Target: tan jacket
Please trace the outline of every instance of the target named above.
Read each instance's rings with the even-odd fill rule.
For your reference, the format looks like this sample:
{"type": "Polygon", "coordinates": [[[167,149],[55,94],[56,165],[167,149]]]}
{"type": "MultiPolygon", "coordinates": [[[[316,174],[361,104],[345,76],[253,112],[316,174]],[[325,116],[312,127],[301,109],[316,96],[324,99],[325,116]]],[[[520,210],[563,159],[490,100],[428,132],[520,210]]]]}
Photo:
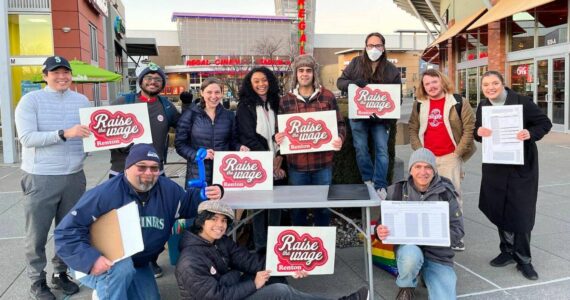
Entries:
{"type": "MultiPolygon", "coordinates": [[[[444,123],[448,133],[455,147],[454,153],[466,161],[472,156],[476,149],[473,139],[473,133],[475,122],[475,116],[468,100],[463,99],[461,115],[460,117],[454,107],[458,102],[452,94],[446,94],[444,108],[444,123]]],[[[424,135],[427,128],[429,109],[429,99],[418,100],[414,103],[408,124],[409,128],[410,142],[413,150],[423,147],[424,143],[424,135]],[[417,109],[418,103],[421,103],[419,113],[417,109]]]]}

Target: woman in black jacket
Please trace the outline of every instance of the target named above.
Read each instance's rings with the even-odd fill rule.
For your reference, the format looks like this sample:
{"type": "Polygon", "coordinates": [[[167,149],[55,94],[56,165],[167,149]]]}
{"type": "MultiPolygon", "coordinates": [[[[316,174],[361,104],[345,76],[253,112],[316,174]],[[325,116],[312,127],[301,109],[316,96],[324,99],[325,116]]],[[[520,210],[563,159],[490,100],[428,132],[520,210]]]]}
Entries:
{"type": "MultiPolygon", "coordinates": [[[[383,200],[386,196],[386,189],[388,185],[387,176],[389,161],[388,146],[389,130],[394,120],[379,119],[374,113],[370,119],[351,119],[350,123],[357,163],[363,182],[373,186],[383,200]],[[370,156],[368,145],[368,138],[371,134],[375,151],[374,163],[370,156]]],[[[363,54],[354,58],[345,69],[337,81],[337,87],[346,94],[350,83],[362,88],[369,84],[401,84],[400,72],[387,58],[385,43],[385,39],[380,33],[374,32],[366,36],[363,54]]]]}
{"type": "Polygon", "coordinates": [[[212,185],[212,170],[215,151],[247,151],[248,148],[239,144],[235,122],[235,118],[234,113],[224,108],[221,103],[222,95],[222,84],[219,79],[211,77],[204,80],[201,86],[201,99],[200,104],[193,106],[185,111],[183,115],[179,119],[176,130],[175,146],[178,154],[187,160],[186,183],[190,179],[199,177],[198,172],[197,165],[194,161],[197,151],[201,148],[207,148],[207,155],[205,160],[206,174],[206,178],[209,185],[212,185]]]}
{"type": "MultiPolygon", "coordinates": [[[[250,253],[245,247],[241,247],[225,234],[227,228],[232,222],[234,218],[234,212],[228,204],[222,201],[203,201],[198,208],[198,214],[191,228],[183,234],[180,244],[181,253],[177,263],[175,273],[182,299],[217,300],[235,300],[246,299],[251,300],[294,299],[320,300],[325,298],[308,294],[297,290],[283,283],[275,283],[271,284],[270,271],[265,270],[265,258],[254,253],[250,253]]],[[[364,300],[368,298],[368,289],[363,287],[355,293],[341,299],[364,300]]],[[[306,277],[308,273],[302,271],[295,273],[294,278],[306,277]]]]}
{"type": "Polygon", "coordinates": [[[517,262],[517,268],[527,279],[534,280],[539,278],[531,263],[530,242],[531,234],[535,221],[539,174],[538,153],[536,142],[549,132],[552,126],[551,121],[529,97],[520,95],[505,87],[503,77],[498,71],[488,71],[482,75],[482,90],[487,99],[482,100],[477,108],[474,135],[476,141],[481,142],[483,137],[490,137],[492,133],[491,129],[482,127],[482,106],[523,105],[523,129],[516,134],[517,139],[524,142],[524,165],[490,164],[486,163],[482,164],[482,174],[479,199],[479,208],[493,224],[497,226],[500,239],[500,254],[489,263],[495,267],[501,267],[517,262]]]}
{"type": "MultiPolygon", "coordinates": [[[[271,151],[274,156],[274,185],[278,185],[286,183],[284,179],[286,174],[283,168],[283,156],[279,155],[278,145],[272,140],[275,133],[276,116],[280,98],[279,93],[279,87],[277,79],[272,71],[265,67],[255,67],[245,76],[239,94],[239,103],[236,115],[240,143],[246,146],[252,151],[271,151]]],[[[281,219],[281,211],[277,209],[263,211],[253,217],[253,238],[256,251],[259,251],[265,248],[267,240],[267,225],[279,226],[281,219]]]]}

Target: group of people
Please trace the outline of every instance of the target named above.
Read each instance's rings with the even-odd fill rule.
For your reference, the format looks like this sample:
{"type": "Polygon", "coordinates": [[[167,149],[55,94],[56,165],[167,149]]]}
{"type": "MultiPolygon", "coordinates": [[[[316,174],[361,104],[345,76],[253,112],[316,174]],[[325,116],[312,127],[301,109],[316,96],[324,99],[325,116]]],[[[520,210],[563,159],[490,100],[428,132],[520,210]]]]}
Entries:
{"type": "MultiPolygon", "coordinates": [[[[80,290],[68,274],[68,268],[88,274],[79,281],[92,289],[99,299],[160,299],[155,277],[161,272],[156,260],[169,236],[174,221],[179,218],[194,218],[194,225],[182,236],[180,260],[175,271],[182,297],[186,299],[322,299],[316,296],[303,293],[270,278],[270,270],[264,270],[264,257],[239,246],[225,236],[226,229],[235,217],[233,211],[221,200],[225,190],[219,185],[212,185],[212,166],[216,151],[272,151],[275,184],[308,185],[331,185],[334,151],[282,155],[278,147],[287,137],[276,128],[277,114],[334,111],[337,117],[338,138],[332,141],[333,150],[340,150],[346,137],[346,125],[333,94],[319,83],[318,63],[309,55],[300,55],[292,61],[291,89],[282,95],[276,76],[267,67],[255,67],[244,77],[236,113],[222,107],[223,84],[213,76],[203,81],[197,102],[186,94],[182,113],[166,98],[159,95],[166,85],[166,75],[157,65],[150,65],[138,75],[139,92],[119,97],[110,104],[147,103],[153,143],[133,145],[111,151],[110,179],[86,192],[86,181],[82,166],[85,158],[81,139],[90,135],[89,128],[79,123],[79,109],[90,105],[86,97],[71,90],[72,70],[67,60],[60,56],[49,57],[43,65],[44,89],[23,95],[16,109],[16,125],[22,148],[22,190],[25,196],[27,273],[32,282],[29,295],[35,299],[56,299],[46,281],[46,245],[51,222],[55,219],[56,228],[54,234],[56,254],[52,260],[54,267],[51,285],[69,295],[80,290]],[[99,216],[133,201],[138,205],[145,249],[130,258],[113,263],[90,244],[89,227],[99,216]],[[194,161],[199,148],[207,149],[205,163],[208,201],[200,200],[200,190],[190,187],[182,188],[164,175],[171,127],[176,130],[174,143],[177,153],[188,161],[186,181],[199,176],[194,161]]],[[[388,136],[393,120],[385,120],[373,115],[368,119],[350,120],[357,163],[362,181],[372,187],[381,199],[412,201],[448,201],[450,210],[450,247],[403,245],[395,248],[399,273],[396,283],[400,289],[397,299],[412,299],[421,273],[431,299],[454,299],[456,277],[453,268],[453,250],[465,250],[461,189],[464,162],[476,151],[475,142],[491,135],[492,130],[481,126],[481,106],[523,104],[523,130],[516,135],[524,143],[524,166],[483,164],[479,207],[498,228],[500,240],[500,254],[489,263],[499,268],[514,263],[526,278],[537,280],[538,276],[531,263],[530,236],[534,223],[538,185],[538,155],[535,142],[549,132],[552,124],[531,99],[520,95],[507,88],[500,73],[491,70],[482,76],[482,89],[487,99],[481,101],[475,115],[468,101],[453,92],[453,86],[447,77],[437,70],[423,72],[409,122],[409,135],[413,151],[409,163],[409,178],[388,186],[388,136]],[[370,135],[374,149],[374,160],[369,153],[370,135]]],[[[355,57],[345,69],[336,84],[342,92],[351,84],[363,87],[369,84],[401,84],[399,71],[387,58],[384,36],[372,32],[366,38],[362,55],[355,57]]],[[[281,224],[281,211],[272,210],[253,219],[255,251],[263,249],[267,242],[267,226],[281,224]]],[[[311,224],[306,209],[291,209],[291,225],[304,226],[311,224]]],[[[329,209],[313,209],[313,222],[317,227],[330,225],[329,209]]],[[[362,288],[344,299],[368,299],[368,289],[362,288]]],[[[375,230],[379,240],[388,237],[391,229],[379,224],[375,230]]],[[[293,277],[306,277],[306,273],[299,272],[293,277]]]]}

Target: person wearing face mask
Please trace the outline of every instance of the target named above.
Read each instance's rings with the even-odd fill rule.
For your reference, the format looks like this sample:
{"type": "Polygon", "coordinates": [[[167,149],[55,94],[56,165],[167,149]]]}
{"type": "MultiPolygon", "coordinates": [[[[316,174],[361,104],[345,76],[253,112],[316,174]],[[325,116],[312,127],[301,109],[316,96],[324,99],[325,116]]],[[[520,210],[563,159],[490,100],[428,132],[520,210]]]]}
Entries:
{"type": "Polygon", "coordinates": [[[185,111],[178,122],[176,130],[175,145],[176,151],[179,155],[187,160],[186,182],[191,179],[199,177],[197,165],[194,160],[199,148],[207,148],[207,155],[204,161],[206,172],[206,180],[210,185],[212,182],[212,174],[213,162],[215,151],[248,151],[249,148],[240,144],[238,139],[237,128],[235,122],[235,114],[222,106],[221,102],[223,93],[222,82],[213,76],[204,80],[201,85],[201,96],[200,103],[185,111]]]}
{"type": "MultiPolygon", "coordinates": [[[[383,200],[386,196],[387,180],[387,173],[389,162],[388,147],[389,129],[396,122],[392,120],[381,120],[374,114],[368,119],[351,119],[350,123],[357,163],[363,182],[373,186],[383,200]],[[374,148],[375,158],[373,162],[370,156],[368,145],[368,139],[371,134],[374,142],[374,148]]],[[[401,84],[400,72],[387,58],[385,51],[385,39],[379,32],[369,33],[365,40],[365,46],[363,54],[354,58],[344,70],[337,81],[337,86],[342,92],[347,92],[349,84],[354,84],[362,88],[369,84],[401,84]]]]}
{"type": "Polygon", "coordinates": [[[475,140],[482,142],[482,137],[489,137],[493,134],[491,129],[482,127],[482,106],[523,105],[523,129],[516,133],[516,139],[524,142],[524,165],[483,164],[479,198],[479,208],[493,224],[497,226],[500,242],[500,254],[489,262],[492,267],[503,267],[517,262],[517,270],[521,271],[522,275],[529,280],[538,280],[538,275],[531,262],[530,244],[531,232],[534,226],[535,220],[539,178],[539,160],[536,142],[543,138],[552,128],[552,123],[540,108],[533,102],[532,98],[520,95],[505,86],[503,77],[498,71],[488,71],[482,75],[481,84],[483,93],[487,99],[482,99],[477,108],[474,135],[475,140]]]}
{"type": "MultiPolygon", "coordinates": [[[[54,234],[56,254],[72,269],[88,275],[79,279],[83,284],[95,290],[97,295],[104,299],[161,299],[150,263],[163,250],[163,246],[170,236],[173,223],[177,218],[194,218],[201,200],[199,188],[186,191],[175,182],[164,176],[160,176],[160,156],[151,144],[135,144],[131,148],[125,162],[125,171],[118,175],[86,192],[55,229],[54,234]],[[113,263],[90,244],[90,227],[96,219],[114,209],[118,208],[135,201],[138,207],[144,246],[144,250],[126,259],[113,263]]],[[[218,185],[206,187],[206,194],[209,199],[218,200],[223,196],[223,188],[218,185]]]]}

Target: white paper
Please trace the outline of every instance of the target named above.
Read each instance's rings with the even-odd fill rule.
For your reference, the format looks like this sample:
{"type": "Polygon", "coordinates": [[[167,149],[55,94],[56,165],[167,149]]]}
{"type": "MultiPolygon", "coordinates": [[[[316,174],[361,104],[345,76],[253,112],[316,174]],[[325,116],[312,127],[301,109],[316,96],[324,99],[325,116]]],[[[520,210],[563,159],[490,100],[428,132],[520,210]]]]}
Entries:
{"type": "Polygon", "coordinates": [[[492,136],[482,138],[482,163],[524,165],[524,142],[516,138],[516,134],[523,129],[523,109],[522,105],[505,105],[501,106],[482,106],[482,127],[488,128],[492,130],[492,136]]]}
{"type": "Polygon", "coordinates": [[[354,84],[349,84],[348,89],[348,110],[350,119],[367,119],[374,113],[381,119],[399,119],[401,114],[401,84],[368,84],[363,89],[354,84]]]}
{"type": "Polygon", "coordinates": [[[442,246],[446,247],[450,246],[449,217],[449,203],[445,201],[381,201],[381,209],[382,225],[387,226],[390,232],[389,236],[381,242],[385,244],[407,244],[437,246],[442,246]]]}
{"type": "Polygon", "coordinates": [[[256,151],[234,152],[216,151],[214,156],[213,173],[213,183],[222,185],[226,191],[249,190],[273,190],[273,153],[270,151],[256,151]]]}
{"type": "MultiPolygon", "coordinates": [[[[131,104],[83,108],[79,110],[81,124],[88,126],[91,133],[89,137],[83,139],[84,152],[90,152],[125,147],[132,143],[152,143],[152,138],[148,112],[147,103],[137,103],[131,104]]],[[[160,115],[156,118],[160,121],[167,122],[166,116],[160,115]]]]}
{"type": "Polygon", "coordinates": [[[122,258],[115,260],[115,262],[122,260],[144,250],[144,245],[140,223],[138,207],[135,201],[133,201],[128,204],[118,209],[117,212],[123,245],[124,255],[122,258]]]}
{"type": "Polygon", "coordinates": [[[271,276],[293,275],[297,271],[305,271],[309,274],[313,275],[318,274],[334,274],[334,269],[336,242],[336,227],[332,226],[322,227],[289,227],[269,226],[268,230],[266,263],[266,270],[271,270],[271,276]]]}
{"type": "Polygon", "coordinates": [[[300,153],[330,151],[335,149],[332,146],[332,141],[338,137],[338,130],[336,112],[335,110],[327,110],[327,111],[300,113],[296,114],[283,114],[277,116],[279,132],[284,132],[286,136],[280,146],[280,154],[300,153]]]}

